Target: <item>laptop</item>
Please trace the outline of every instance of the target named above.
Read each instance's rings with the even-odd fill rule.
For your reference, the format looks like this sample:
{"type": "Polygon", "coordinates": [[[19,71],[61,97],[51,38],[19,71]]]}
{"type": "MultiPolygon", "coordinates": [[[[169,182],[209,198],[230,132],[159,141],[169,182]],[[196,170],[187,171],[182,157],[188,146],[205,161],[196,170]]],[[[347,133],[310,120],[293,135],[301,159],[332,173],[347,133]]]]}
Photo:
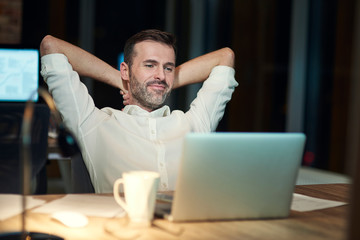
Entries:
{"type": "Polygon", "coordinates": [[[302,133],[234,133],[190,133],[185,138],[184,147],[175,192],[172,200],[168,200],[167,195],[162,194],[158,195],[159,199],[171,202],[171,204],[157,204],[156,213],[173,222],[192,221],[247,219],[283,218],[289,215],[292,197],[303,154],[306,136],[302,133]]]}

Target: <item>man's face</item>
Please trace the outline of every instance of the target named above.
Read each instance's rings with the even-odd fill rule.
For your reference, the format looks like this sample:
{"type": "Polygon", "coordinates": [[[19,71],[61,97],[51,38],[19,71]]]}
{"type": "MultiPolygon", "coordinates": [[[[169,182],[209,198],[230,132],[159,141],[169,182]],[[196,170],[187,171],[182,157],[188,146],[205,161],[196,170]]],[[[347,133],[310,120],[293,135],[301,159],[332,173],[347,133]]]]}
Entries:
{"type": "Polygon", "coordinates": [[[164,44],[152,41],[146,41],[135,44],[134,51],[133,63],[129,72],[130,87],[129,91],[133,102],[131,104],[138,105],[148,111],[154,110],[162,106],[167,97],[170,93],[172,88],[175,75],[175,54],[173,48],[164,44]]]}

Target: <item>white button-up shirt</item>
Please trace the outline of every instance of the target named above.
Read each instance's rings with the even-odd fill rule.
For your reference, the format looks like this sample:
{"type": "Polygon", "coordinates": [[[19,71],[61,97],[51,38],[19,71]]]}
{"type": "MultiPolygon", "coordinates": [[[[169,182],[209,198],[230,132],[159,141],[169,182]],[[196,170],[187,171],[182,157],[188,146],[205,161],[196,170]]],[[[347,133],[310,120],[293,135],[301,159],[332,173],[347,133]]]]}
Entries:
{"type": "Polygon", "coordinates": [[[90,175],[96,193],[108,193],[112,191],[114,181],[122,176],[123,172],[134,170],[146,170],[160,172],[160,191],[174,190],[182,151],[183,139],[187,132],[206,132],[215,131],[217,126],[223,115],[226,104],[230,99],[235,87],[238,85],[234,78],[235,69],[224,66],[218,66],[213,69],[209,77],[204,83],[197,96],[186,113],[176,110],[171,112],[167,105],[150,113],[135,105],[127,105],[122,111],[110,108],[97,109],[84,84],[79,80],[79,76],[72,68],[64,54],[52,54],[41,57],[42,67],[41,73],[48,85],[50,93],[53,97],[57,107],[63,117],[64,123],[75,136],[81,149],[82,155],[90,175]]]}

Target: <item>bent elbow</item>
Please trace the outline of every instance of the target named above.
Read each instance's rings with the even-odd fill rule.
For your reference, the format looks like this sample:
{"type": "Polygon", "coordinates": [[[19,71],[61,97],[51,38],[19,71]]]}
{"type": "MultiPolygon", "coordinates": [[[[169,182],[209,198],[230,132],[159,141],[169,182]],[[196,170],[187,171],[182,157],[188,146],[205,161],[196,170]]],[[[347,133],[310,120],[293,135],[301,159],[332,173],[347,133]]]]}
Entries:
{"type": "Polygon", "coordinates": [[[222,56],[221,60],[220,65],[226,65],[224,66],[234,67],[235,61],[235,55],[234,51],[230,48],[228,47],[226,47],[222,49],[222,56]]]}
{"type": "Polygon", "coordinates": [[[43,56],[48,54],[55,53],[56,51],[56,42],[55,44],[56,38],[50,35],[46,35],[42,40],[40,44],[40,55],[43,56]]]}

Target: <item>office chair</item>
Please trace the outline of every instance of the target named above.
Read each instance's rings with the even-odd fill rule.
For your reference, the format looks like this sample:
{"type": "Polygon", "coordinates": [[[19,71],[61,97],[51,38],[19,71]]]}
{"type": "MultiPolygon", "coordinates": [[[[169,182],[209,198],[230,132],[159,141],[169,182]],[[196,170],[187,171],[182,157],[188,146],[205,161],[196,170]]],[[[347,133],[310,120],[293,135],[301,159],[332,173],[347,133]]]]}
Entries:
{"type": "Polygon", "coordinates": [[[95,193],[95,191],[91,181],[89,173],[85,164],[82,157],[81,153],[79,153],[71,157],[71,164],[72,188],[72,192],[75,193],[95,193]]]}
{"type": "Polygon", "coordinates": [[[350,240],[356,240],[360,239],[360,231],[359,227],[360,223],[360,155],[358,155],[358,158],[353,165],[352,174],[352,182],[350,196],[350,208],[348,222],[348,232],[347,239],[350,240]]]}
{"type": "MultiPolygon", "coordinates": [[[[18,194],[22,193],[21,177],[20,168],[21,170],[20,152],[21,142],[22,144],[21,133],[22,121],[25,107],[25,103],[1,103],[0,106],[0,185],[0,193],[14,193],[18,194]]],[[[32,124],[31,144],[32,152],[31,162],[32,194],[45,194],[47,190],[47,183],[46,168],[47,154],[48,132],[50,113],[49,108],[44,104],[36,104],[34,110],[34,116],[32,124]]]]}

